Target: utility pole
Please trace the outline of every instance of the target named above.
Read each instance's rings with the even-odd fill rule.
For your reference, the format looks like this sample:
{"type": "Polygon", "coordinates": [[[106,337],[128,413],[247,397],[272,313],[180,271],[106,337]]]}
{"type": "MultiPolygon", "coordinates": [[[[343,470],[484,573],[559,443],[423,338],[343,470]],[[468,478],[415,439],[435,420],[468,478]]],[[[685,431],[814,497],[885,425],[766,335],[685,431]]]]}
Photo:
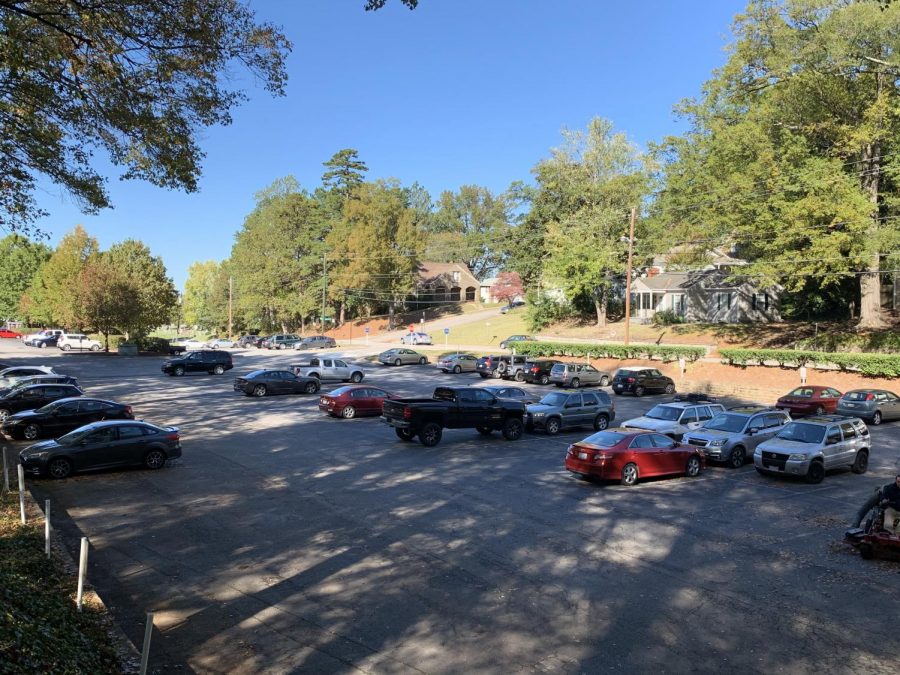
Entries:
{"type": "Polygon", "coordinates": [[[233,276],[229,276],[229,292],[228,315],[228,336],[230,340],[233,333],[233,276]]]}
{"type": "Polygon", "coordinates": [[[326,258],[326,254],[323,250],[323,279],[322,302],[322,309],[321,318],[322,332],[324,335],[325,329],[325,322],[326,300],[327,278],[326,258]]]}
{"type": "Polygon", "coordinates": [[[636,207],[633,207],[631,211],[628,244],[628,253],[626,283],[625,308],[625,321],[624,344],[629,346],[630,334],[631,300],[630,296],[632,272],[634,229],[636,214],[636,207]]]}

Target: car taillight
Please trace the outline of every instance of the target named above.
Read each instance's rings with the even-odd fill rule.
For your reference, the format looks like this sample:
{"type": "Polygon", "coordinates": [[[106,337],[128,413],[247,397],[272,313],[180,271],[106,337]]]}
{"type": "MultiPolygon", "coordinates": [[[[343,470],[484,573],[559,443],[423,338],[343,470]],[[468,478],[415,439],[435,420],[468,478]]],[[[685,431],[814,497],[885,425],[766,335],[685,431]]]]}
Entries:
{"type": "Polygon", "coordinates": [[[407,406],[408,407],[404,407],[403,414],[403,418],[406,419],[410,419],[412,416],[412,410],[411,408],[407,406]]]}
{"type": "Polygon", "coordinates": [[[567,449],[567,454],[570,455],[574,454],[575,448],[575,446],[573,445],[569,445],[567,449]]]}
{"type": "Polygon", "coordinates": [[[874,394],[870,393],[869,392],[866,396],[865,400],[867,401],[874,400],[875,397],[874,394]]]}
{"type": "Polygon", "coordinates": [[[593,461],[595,462],[608,460],[612,458],[611,455],[609,455],[601,453],[598,453],[593,456],[593,461]]]}
{"type": "Polygon", "coordinates": [[[633,383],[635,382],[635,378],[631,377],[627,377],[629,378],[625,378],[626,383],[633,383]]]}
{"type": "Polygon", "coordinates": [[[176,441],[178,441],[180,437],[178,433],[169,433],[165,438],[165,440],[176,441]]]}
{"type": "Polygon", "coordinates": [[[537,367],[532,367],[530,370],[530,372],[534,373],[538,373],[539,372],[539,368],[537,367]]]}

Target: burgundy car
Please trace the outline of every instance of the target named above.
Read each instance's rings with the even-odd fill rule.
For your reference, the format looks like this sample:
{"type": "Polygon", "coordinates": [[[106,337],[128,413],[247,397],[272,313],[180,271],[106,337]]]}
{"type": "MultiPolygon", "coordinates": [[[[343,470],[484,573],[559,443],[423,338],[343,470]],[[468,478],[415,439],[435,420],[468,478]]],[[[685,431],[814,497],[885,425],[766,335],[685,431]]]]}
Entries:
{"type": "Polygon", "coordinates": [[[842,393],[831,387],[803,385],[778,399],[775,407],[787,411],[794,417],[813,415],[831,414],[835,413],[838,402],[842,393]]]}
{"type": "Polygon", "coordinates": [[[321,396],[319,402],[319,409],[332,416],[350,419],[359,416],[380,416],[382,412],[383,400],[388,399],[395,399],[399,397],[375,387],[364,385],[351,385],[341,387],[321,396]]]}
{"type": "Polygon", "coordinates": [[[700,449],[674,440],[660,433],[620,428],[614,428],[597,432],[583,440],[569,446],[565,459],[565,469],[585,479],[595,478],[617,480],[623,485],[632,486],[641,478],[668,475],[686,475],[690,477],[698,477],[705,467],[705,456],[700,449]]]}

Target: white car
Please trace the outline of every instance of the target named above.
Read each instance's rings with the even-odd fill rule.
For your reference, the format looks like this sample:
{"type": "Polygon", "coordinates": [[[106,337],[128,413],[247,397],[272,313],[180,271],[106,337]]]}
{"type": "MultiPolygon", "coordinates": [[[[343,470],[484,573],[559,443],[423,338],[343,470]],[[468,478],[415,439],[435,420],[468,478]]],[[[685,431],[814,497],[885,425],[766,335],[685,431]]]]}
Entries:
{"type": "Polygon", "coordinates": [[[429,334],[420,332],[411,332],[401,338],[401,343],[404,344],[421,345],[419,344],[427,345],[432,345],[432,340],[429,334]]]}
{"type": "Polygon", "coordinates": [[[724,405],[708,402],[691,403],[687,402],[672,402],[654,406],[643,416],[625,421],[620,425],[627,429],[637,429],[653,431],[667,435],[679,441],[690,431],[698,428],[718,414],[725,412],[724,405]]]}
{"type": "Polygon", "coordinates": [[[0,371],[0,389],[4,389],[12,387],[15,383],[24,378],[37,375],[49,375],[56,374],[52,367],[42,366],[13,366],[0,371]]]}
{"type": "Polygon", "coordinates": [[[78,350],[82,350],[99,351],[102,346],[99,341],[91,339],[87,336],[83,334],[62,334],[57,343],[57,347],[61,350],[65,351],[78,350]]]}
{"type": "Polygon", "coordinates": [[[222,338],[216,338],[206,343],[206,346],[213,349],[231,348],[235,346],[234,341],[228,339],[222,338]]]}

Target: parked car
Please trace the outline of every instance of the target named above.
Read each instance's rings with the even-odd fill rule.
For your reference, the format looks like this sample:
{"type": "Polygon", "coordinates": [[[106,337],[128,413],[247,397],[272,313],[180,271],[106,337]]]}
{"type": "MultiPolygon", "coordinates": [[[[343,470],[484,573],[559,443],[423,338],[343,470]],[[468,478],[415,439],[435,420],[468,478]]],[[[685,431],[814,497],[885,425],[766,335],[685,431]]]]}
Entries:
{"type": "Polygon", "coordinates": [[[45,329],[35,333],[24,335],[22,338],[24,344],[34,346],[33,341],[43,339],[49,336],[57,335],[58,336],[64,332],[60,329],[45,329]]]}
{"type": "Polygon", "coordinates": [[[553,367],[561,361],[550,359],[527,360],[523,369],[525,382],[546,385],[550,383],[550,375],[553,367]]]}
{"type": "Polygon", "coordinates": [[[474,356],[469,354],[454,354],[441,358],[436,365],[442,372],[451,372],[457,374],[464,372],[475,372],[478,359],[474,356]]]}
{"type": "Polygon", "coordinates": [[[102,344],[98,341],[90,338],[85,334],[66,333],[59,336],[57,343],[57,347],[63,351],[82,350],[98,351],[102,348],[102,344]]]}
{"type": "Polygon", "coordinates": [[[13,366],[0,370],[0,389],[7,389],[12,387],[19,381],[24,378],[37,375],[52,374],[57,374],[52,367],[44,366],[13,366]]]}
{"type": "Polygon", "coordinates": [[[380,353],[378,357],[379,362],[386,365],[392,365],[396,366],[414,364],[425,365],[428,361],[426,356],[413,350],[405,348],[393,348],[380,353]]]}
{"type": "Polygon", "coordinates": [[[586,363],[559,362],[552,367],[550,373],[550,382],[558,387],[569,386],[576,388],[587,385],[608,386],[610,379],[609,374],[598,370],[591,365],[586,363]]]}
{"type": "Polygon", "coordinates": [[[658,393],[675,394],[675,381],[662,374],[658,369],[650,367],[628,367],[619,369],[615,374],[612,381],[613,392],[618,395],[626,393],[631,393],[639,397],[647,393],[658,393]]]}
{"type": "Polygon", "coordinates": [[[804,477],[808,483],[820,483],[824,478],[827,470],[845,467],[858,474],[865,473],[868,465],[871,441],[868,429],[862,419],[833,415],[820,415],[789,423],[771,439],[757,446],[753,456],[755,468],[761,474],[786,474],[804,477]]]}
{"type": "Polygon", "coordinates": [[[322,335],[312,335],[301,339],[301,340],[294,345],[294,349],[299,350],[334,348],[337,346],[334,338],[322,335]]]}
{"type": "Polygon", "coordinates": [[[421,345],[429,345],[433,344],[429,334],[421,332],[411,332],[401,337],[401,344],[421,345]]]}
{"type": "Polygon", "coordinates": [[[9,416],[2,424],[2,432],[15,439],[35,440],[43,436],[57,437],[90,423],[113,419],[133,419],[133,412],[131,406],[100,399],[82,397],[58,399],[38,409],[21,411],[9,416]]]}
{"type": "Polygon", "coordinates": [[[61,332],[52,332],[35,337],[28,341],[25,341],[25,344],[33,347],[42,348],[53,347],[57,346],[59,340],[62,334],[61,332]]]}
{"type": "Polygon", "coordinates": [[[294,348],[295,345],[301,342],[301,337],[294,334],[280,334],[271,336],[263,341],[263,346],[268,349],[272,349],[281,350],[294,348]]]}
{"type": "Polygon", "coordinates": [[[512,379],[518,382],[523,382],[525,379],[525,370],[527,363],[527,357],[523,355],[511,355],[502,357],[499,361],[497,368],[502,379],[512,379]]]}
{"type": "Polygon", "coordinates": [[[514,347],[516,342],[533,341],[537,341],[534,337],[527,335],[512,335],[501,341],[499,345],[500,349],[510,349],[514,347]]]}
{"type": "Polygon", "coordinates": [[[642,416],[625,421],[621,427],[632,429],[643,429],[658,432],[667,435],[676,440],[681,440],[688,431],[695,429],[719,414],[725,411],[724,405],[714,403],[706,403],[698,404],[682,401],[674,402],[656,405],[642,416]]]}
{"type": "Polygon", "coordinates": [[[12,330],[5,328],[0,328],[0,338],[14,338],[16,339],[24,337],[22,334],[12,330]]]}
{"type": "Polygon", "coordinates": [[[75,472],[126,466],[140,466],[154,470],[163,468],[166,461],[180,457],[182,452],[178,427],[163,427],[140,421],[101,421],[81,427],[55,440],[42,441],[26,448],[19,453],[19,461],[26,472],[58,479],[66,478],[75,472]]]}
{"type": "Polygon", "coordinates": [[[538,403],[539,397],[519,387],[511,386],[484,386],[483,389],[490,392],[498,398],[514,400],[522,402],[527,405],[538,403]]]}
{"type": "Polygon", "coordinates": [[[322,381],[329,380],[337,380],[346,382],[359,383],[364,379],[364,372],[360,367],[349,364],[345,360],[326,357],[314,357],[307,362],[291,365],[291,370],[297,375],[316,378],[322,381]]]}
{"type": "Polygon", "coordinates": [[[538,403],[527,406],[526,421],[526,430],[542,429],[553,436],[564,429],[592,424],[595,430],[606,429],[615,418],[615,408],[606,392],[554,392],[546,394],[538,403]]]}
{"type": "Polygon", "coordinates": [[[835,413],[842,393],[831,387],[803,385],[778,399],[775,407],[789,412],[793,418],[809,415],[821,415],[827,413],[835,413]]]}
{"type": "Polygon", "coordinates": [[[218,350],[204,350],[200,351],[191,351],[182,356],[169,359],[161,365],[162,373],[172,376],[181,376],[188,372],[204,372],[219,375],[233,368],[232,356],[229,352],[218,350]]]}
{"type": "Polygon", "coordinates": [[[260,338],[258,335],[247,334],[242,336],[238,339],[236,343],[238,347],[248,347],[252,345],[255,346],[256,341],[260,338]]]}
{"type": "Polygon", "coordinates": [[[250,344],[257,348],[262,349],[264,346],[266,341],[272,337],[274,337],[270,335],[260,335],[253,339],[250,344]]]}
{"type": "Polygon", "coordinates": [[[501,430],[506,440],[518,440],[522,435],[525,406],[520,402],[495,397],[490,392],[477,388],[463,388],[437,387],[431,399],[406,399],[384,400],[382,420],[394,428],[397,436],[402,440],[409,441],[418,436],[422,445],[429,447],[439,444],[444,428],[475,428],[481,435],[489,435],[495,430],[501,430]]]}
{"type": "Polygon", "coordinates": [[[41,375],[35,375],[18,378],[11,386],[0,389],[0,395],[4,395],[16,389],[35,384],[67,384],[75,386],[82,390],[81,385],[75,377],[57,374],[43,374],[41,375]]]}
{"type": "MultiPolygon", "coordinates": [[[[168,350],[170,355],[174,355],[182,353],[188,350],[187,344],[191,341],[199,345],[200,343],[196,341],[193,337],[177,337],[169,340],[169,346],[168,350]]],[[[197,349],[200,347],[192,347],[192,349],[197,349]]]]}
{"type": "Polygon", "coordinates": [[[751,457],[757,445],[770,439],[782,430],[791,420],[790,416],[783,411],[759,406],[738,406],[719,414],[687,433],[684,437],[685,443],[701,448],[708,460],[722,461],[732,468],[739,468],[751,457]]]}
{"type": "Polygon", "coordinates": [[[55,385],[31,385],[13,390],[0,398],[0,423],[2,423],[13,414],[25,410],[36,410],[56,400],[69,397],[80,397],[83,392],[77,387],[70,385],[57,384],[55,385]]]}
{"type": "Polygon", "coordinates": [[[260,369],[235,378],[233,385],[234,390],[250,396],[262,397],[267,395],[290,394],[316,394],[320,388],[320,382],[317,378],[300,376],[286,370],[268,370],[260,369]]]}
{"type": "Polygon", "coordinates": [[[842,395],[837,404],[836,410],[837,414],[859,417],[871,424],[877,426],[883,421],[900,420],[900,397],[890,391],[878,389],[861,389],[846,392],[842,395]]]}
{"type": "Polygon", "coordinates": [[[700,450],[692,446],[675,441],[667,436],[654,432],[617,428],[600,431],[570,446],[567,450],[564,465],[567,470],[583,479],[595,478],[617,480],[624,486],[634,486],[639,479],[667,475],[685,475],[689,477],[698,477],[705,467],[705,457],[700,450]]]}
{"type": "Polygon", "coordinates": [[[526,304],[524,301],[514,301],[507,305],[503,306],[500,310],[500,314],[506,314],[513,309],[523,306],[526,304]]]}
{"type": "Polygon", "coordinates": [[[206,342],[205,347],[212,349],[234,348],[235,342],[229,339],[225,338],[213,338],[206,342]]]}
{"type": "Polygon", "coordinates": [[[318,408],[329,415],[346,419],[362,416],[381,416],[384,400],[393,400],[399,398],[380,388],[369,386],[351,386],[340,387],[320,396],[318,408]]]}
{"type": "Polygon", "coordinates": [[[476,372],[483,378],[491,377],[496,378],[504,377],[507,372],[514,374],[516,369],[523,368],[526,361],[526,357],[521,355],[488,355],[479,358],[476,364],[476,372]]]}

